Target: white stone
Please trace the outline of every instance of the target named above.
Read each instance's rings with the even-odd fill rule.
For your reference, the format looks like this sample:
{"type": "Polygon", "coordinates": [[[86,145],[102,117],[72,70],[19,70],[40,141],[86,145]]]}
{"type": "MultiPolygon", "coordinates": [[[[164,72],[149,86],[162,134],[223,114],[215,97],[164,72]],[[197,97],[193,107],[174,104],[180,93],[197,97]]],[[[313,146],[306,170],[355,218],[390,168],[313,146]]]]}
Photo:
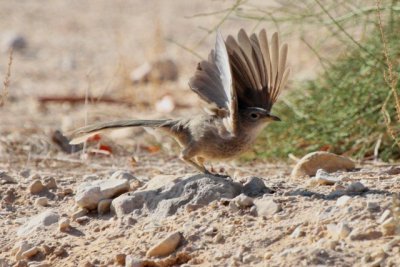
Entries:
{"type": "Polygon", "coordinates": [[[58,225],[59,226],[59,230],[63,232],[67,231],[69,229],[70,225],[70,220],[67,218],[61,218],[58,225]]]}
{"type": "Polygon", "coordinates": [[[351,197],[346,195],[339,197],[336,202],[336,206],[341,207],[343,207],[347,205],[351,199],[351,197]]]}
{"type": "Polygon", "coordinates": [[[338,224],[328,224],[327,227],[328,232],[330,235],[334,240],[338,240],[346,238],[350,233],[351,232],[351,228],[345,223],[342,222],[338,224]]]}
{"type": "Polygon", "coordinates": [[[232,200],[241,208],[246,208],[252,206],[254,203],[252,198],[247,196],[243,194],[241,194],[239,195],[232,200]]]}
{"type": "Polygon", "coordinates": [[[28,221],[18,229],[17,234],[19,236],[27,236],[33,232],[42,229],[53,224],[57,223],[59,219],[59,214],[56,212],[52,210],[47,210],[43,212],[28,219],[28,221]]]}
{"type": "Polygon", "coordinates": [[[48,205],[48,201],[47,197],[39,197],[41,198],[37,198],[35,201],[35,205],[37,206],[41,206],[44,207],[48,205]]]}
{"type": "Polygon", "coordinates": [[[362,183],[358,181],[353,183],[348,186],[347,185],[346,191],[354,193],[360,193],[364,192],[368,190],[369,189],[362,184],[362,183]]]}
{"type": "Polygon", "coordinates": [[[77,191],[75,199],[76,202],[80,207],[90,209],[96,209],[100,200],[105,199],[109,199],[117,196],[128,191],[129,189],[129,184],[128,180],[124,179],[110,179],[106,180],[100,180],[91,182],[87,182],[80,185],[77,191]]]}
{"type": "Polygon", "coordinates": [[[273,198],[268,197],[267,198],[257,199],[254,202],[254,203],[257,208],[257,212],[258,216],[262,216],[269,217],[273,216],[273,215],[281,210],[281,206],[272,199],[273,198]]]}
{"type": "Polygon", "coordinates": [[[178,245],[183,235],[179,232],[174,232],[149,249],[146,254],[147,257],[156,257],[167,256],[173,252],[174,252],[178,245]]]}

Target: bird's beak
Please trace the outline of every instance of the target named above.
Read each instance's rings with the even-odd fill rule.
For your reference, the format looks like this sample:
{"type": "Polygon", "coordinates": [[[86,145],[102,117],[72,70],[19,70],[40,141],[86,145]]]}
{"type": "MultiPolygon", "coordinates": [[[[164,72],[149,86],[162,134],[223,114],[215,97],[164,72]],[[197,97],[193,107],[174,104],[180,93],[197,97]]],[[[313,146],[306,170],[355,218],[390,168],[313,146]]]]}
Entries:
{"type": "Polygon", "coordinates": [[[267,118],[269,118],[269,120],[276,121],[280,121],[282,120],[278,117],[274,115],[270,114],[268,114],[267,118]]]}

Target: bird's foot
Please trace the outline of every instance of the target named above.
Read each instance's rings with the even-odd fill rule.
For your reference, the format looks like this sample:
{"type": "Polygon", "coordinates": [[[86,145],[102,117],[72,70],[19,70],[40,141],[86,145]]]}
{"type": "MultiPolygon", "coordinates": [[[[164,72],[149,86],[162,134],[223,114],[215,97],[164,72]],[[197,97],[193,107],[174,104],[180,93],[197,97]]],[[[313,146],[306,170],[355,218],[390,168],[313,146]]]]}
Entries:
{"type": "Polygon", "coordinates": [[[209,171],[206,169],[205,168],[204,174],[213,176],[223,178],[230,178],[230,176],[226,174],[222,174],[214,172],[209,171]]]}

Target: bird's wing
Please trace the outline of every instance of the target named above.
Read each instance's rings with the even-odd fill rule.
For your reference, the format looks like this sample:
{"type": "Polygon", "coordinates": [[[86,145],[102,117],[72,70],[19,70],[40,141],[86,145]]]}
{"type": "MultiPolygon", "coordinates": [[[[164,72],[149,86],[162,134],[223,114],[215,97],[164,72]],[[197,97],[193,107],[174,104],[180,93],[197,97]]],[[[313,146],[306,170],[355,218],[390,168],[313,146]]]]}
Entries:
{"type": "Polygon", "coordinates": [[[269,44],[266,31],[264,30],[260,31],[259,35],[253,34],[249,37],[245,31],[241,29],[238,34],[237,41],[233,36],[228,36],[226,43],[231,66],[233,83],[237,96],[239,108],[250,107],[259,107],[270,111],[278,96],[281,90],[286,84],[290,71],[286,64],[288,48],[287,44],[279,45],[279,40],[277,32],[273,34],[271,40],[271,44],[269,44]]]}
{"type": "Polygon", "coordinates": [[[189,85],[192,90],[198,94],[201,98],[207,102],[217,106],[217,108],[226,110],[227,116],[223,117],[223,121],[227,131],[233,135],[236,134],[238,114],[237,113],[238,105],[235,91],[233,87],[231,69],[227,49],[221,33],[218,31],[214,50],[212,50],[207,61],[201,61],[198,65],[197,69],[194,75],[189,81],[189,85]]]}

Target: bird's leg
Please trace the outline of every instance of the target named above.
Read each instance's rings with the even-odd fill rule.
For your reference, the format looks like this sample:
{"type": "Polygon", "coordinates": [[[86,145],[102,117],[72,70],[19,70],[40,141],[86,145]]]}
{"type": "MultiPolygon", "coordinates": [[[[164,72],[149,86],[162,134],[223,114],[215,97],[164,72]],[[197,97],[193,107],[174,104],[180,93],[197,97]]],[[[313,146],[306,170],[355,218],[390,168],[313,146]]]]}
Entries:
{"type": "Polygon", "coordinates": [[[180,159],[186,163],[187,163],[195,168],[201,172],[207,174],[209,173],[206,169],[203,164],[195,162],[196,161],[192,158],[196,159],[195,155],[195,151],[194,151],[191,146],[187,147],[182,151],[180,155],[180,159]]]}

